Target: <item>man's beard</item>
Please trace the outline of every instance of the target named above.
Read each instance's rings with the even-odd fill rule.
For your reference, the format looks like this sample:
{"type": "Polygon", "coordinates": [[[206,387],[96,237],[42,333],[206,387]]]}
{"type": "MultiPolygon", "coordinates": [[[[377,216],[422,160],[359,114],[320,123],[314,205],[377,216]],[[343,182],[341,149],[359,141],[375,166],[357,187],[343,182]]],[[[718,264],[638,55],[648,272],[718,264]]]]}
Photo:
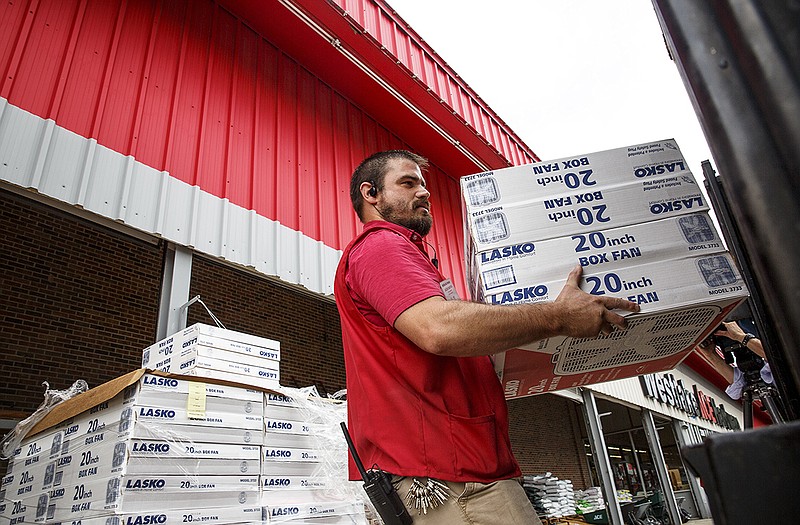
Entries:
{"type": "Polygon", "coordinates": [[[402,216],[397,212],[396,207],[388,203],[384,203],[380,208],[376,208],[384,220],[403,226],[415,232],[424,237],[429,233],[432,227],[433,217],[429,213],[421,216],[414,214],[410,217],[402,216]]]}

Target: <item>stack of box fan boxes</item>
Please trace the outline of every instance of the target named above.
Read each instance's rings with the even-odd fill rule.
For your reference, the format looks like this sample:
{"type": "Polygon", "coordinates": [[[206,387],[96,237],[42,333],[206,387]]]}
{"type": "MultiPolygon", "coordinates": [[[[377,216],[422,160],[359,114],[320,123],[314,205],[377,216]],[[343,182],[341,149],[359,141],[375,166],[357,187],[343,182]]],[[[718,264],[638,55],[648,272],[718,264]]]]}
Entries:
{"type": "Polygon", "coordinates": [[[346,419],[346,406],[341,403],[334,405],[322,398],[300,400],[277,393],[268,393],[265,408],[265,434],[261,467],[262,504],[269,523],[278,523],[298,519],[310,525],[318,522],[313,519],[321,516],[321,523],[359,523],[366,520],[359,484],[347,482],[347,448],[339,423],[346,419]]]}
{"type": "MultiPolygon", "coordinates": [[[[177,523],[189,520],[219,523],[261,520],[259,496],[260,445],[263,440],[263,393],[230,386],[197,383],[149,374],[126,386],[121,391],[55,426],[24,440],[10,464],[3,486],[7,505],[3,515],[9,517],[10,523],[95,523],[106,525],[108,517],[115,517],[125,523],[143,516],[155,516],[164,523],[177,523]]],[[[91,390],[75,398],[96,394],[91,390]]]]}
{"type": "Polygon", "coordinates": [[[199,522],[214,524],[256,522],[285,523],[366,524],[363,504],[358,486],[347,482],[347,448],[338,423],[345,419],[345,404],[299,394],[302,390],[282,388],[264,391],[249,386],[277,385],[275,379],[231,371],[237,357],[267,352],[265,367],[254,358],[242,367],[277,371],[278,345],[268,340],[203,325],[195,325],[144,350],[143,361],[150,363],[155,357],[163,369],[206,375],[211,379],[137,370],[55,406],[15,451],[1,488],[0,525],[15,525],[23,523],[101,525],[163,525],[199,522]]]}
{"type": "Polygon", "coordinates": [[[267,389],[273,389],[279,386],[280,343],[269,339],[222,328],[197,323],[146,348],[143,352],[142,367],[171,373],[224,380],[267,389]]]}
{"type": "Polygon", "coordinates": [[[494,305],[555,301],[572,267],[583,265],[582,289],[592,294],[624,297],[640,304],[641,312],[630,317],[628,330],[591,338],[554,337],[495,357],[495,364],[509,398],[591,384],[674,368],[725,315],[747,296],[747,290],[710,217],[703,195],[673,139],[461,177],[461,186],[464,215],[467,287],[473,299],[494,305]]]}

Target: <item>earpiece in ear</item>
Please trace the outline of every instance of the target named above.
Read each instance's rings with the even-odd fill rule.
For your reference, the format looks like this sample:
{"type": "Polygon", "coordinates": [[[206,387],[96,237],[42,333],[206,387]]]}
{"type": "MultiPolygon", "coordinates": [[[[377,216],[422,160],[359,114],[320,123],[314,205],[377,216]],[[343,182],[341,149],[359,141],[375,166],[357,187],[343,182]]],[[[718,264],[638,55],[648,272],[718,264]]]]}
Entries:
{"type": "Polygon", "coordinates": [[[368,191],[368,196],[373,197],[373,198],[377,196],[378,190],[374,181],[370,180],[369,182],[371,185],[370,189],[368,191]]]}

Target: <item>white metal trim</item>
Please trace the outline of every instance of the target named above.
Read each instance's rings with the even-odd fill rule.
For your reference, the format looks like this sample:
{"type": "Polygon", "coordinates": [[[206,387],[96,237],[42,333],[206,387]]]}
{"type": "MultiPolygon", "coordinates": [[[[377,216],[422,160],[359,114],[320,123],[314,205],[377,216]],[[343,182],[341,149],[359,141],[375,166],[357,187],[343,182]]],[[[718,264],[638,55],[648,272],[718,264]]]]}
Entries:
{"type": "Polygon", "coordinates": [[[304,234],[211,194],[125,155],[98,144],[96,140],[86,138],[10,104],[0,97],[0,179],[19,189],[18,193],[30,195],[32,191],[104,218],[211,256],[244,266],[321,294],[332,295],[335,270],[342,252],[304,234]]]}

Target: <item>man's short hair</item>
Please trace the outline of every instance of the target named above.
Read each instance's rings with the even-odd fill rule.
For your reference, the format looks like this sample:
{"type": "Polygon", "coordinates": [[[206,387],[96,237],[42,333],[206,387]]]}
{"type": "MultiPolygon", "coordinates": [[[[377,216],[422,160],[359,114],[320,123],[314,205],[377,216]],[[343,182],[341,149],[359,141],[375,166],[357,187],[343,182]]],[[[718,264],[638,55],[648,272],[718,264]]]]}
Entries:
{"type": "Polygon", "coordinates": [[[426,158],[406,150],[390,150],[375,153],[364,160],[356,169],[353,174],[351,179],[350,190],[351,199],[353,207],[359,218],[363,222],[362,210],[363,210],[363,200],[360,189],[361,185],[365,182],[370,182],[374,184],[377,191],[382,191],[388,163],[390,159],[404,159],[409,160],[417,164],[423,172],[427,169],[429,164],[426,158]]]}

